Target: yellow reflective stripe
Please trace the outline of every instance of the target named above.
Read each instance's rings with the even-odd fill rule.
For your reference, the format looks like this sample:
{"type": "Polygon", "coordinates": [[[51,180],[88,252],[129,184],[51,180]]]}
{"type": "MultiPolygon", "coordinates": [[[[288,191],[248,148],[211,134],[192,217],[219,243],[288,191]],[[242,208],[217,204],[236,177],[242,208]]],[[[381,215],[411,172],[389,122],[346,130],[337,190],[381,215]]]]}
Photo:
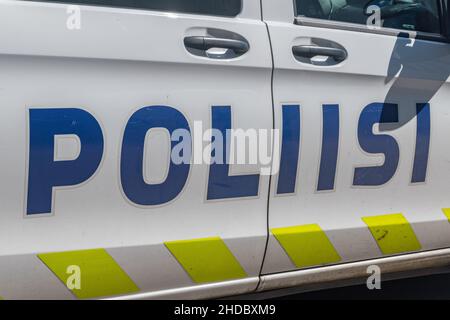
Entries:
{"type": "Polygon", "coordinates": [[[77,298],[92,298],[127,294],[139,291],[138,287],[114,260],[104,249],[94,249],[92,250],[86,250],[38,254],[38,256],[51,271],[62,281],[65,286],[75,281],[76,272],[71,271],[72,266],[79,267],[80,275],[80,289],[70,289],[77,298]]]}
{"type": "Polygon", "coordinates": [[[233,255],[221,238],[217,237],[210,237],[210,238],[165,242],[164,244],[188,274],[194,282],[199,283],[215,282],[243,278],[247,276],[242,267],[233,255]]]}
{"type": "Polygon", "coordinates": [[[305,225],[271,229],[272,233],[288,255],[297,268],[327,264],[339,262],[341,258],[323,230],[316,224],[311,224],[309,225],[305,225]]]}
{"type": "Polygon", "coordinates": [[[420,250],[421,246],[412,228],[406,218],[401,214],[391,214],[387,215],[384,215],[361,218],[366,223],[383,254],[394,254],[420,250]]]}
{"type": "Polygon", "coordinates": [[[450,222],[450,208],[443,208],[442,210],[444,214],[450,222]]]}

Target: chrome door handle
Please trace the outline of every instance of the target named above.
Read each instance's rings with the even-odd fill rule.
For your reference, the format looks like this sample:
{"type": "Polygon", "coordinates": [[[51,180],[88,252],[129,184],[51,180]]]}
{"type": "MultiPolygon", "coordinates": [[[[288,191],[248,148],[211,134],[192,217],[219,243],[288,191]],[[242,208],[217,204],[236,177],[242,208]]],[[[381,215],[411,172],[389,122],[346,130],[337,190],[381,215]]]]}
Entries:
{"type": "Polygon", "coordinates": [[[293,54],[298,57],[311,58],[319,55],[324,56],[332,57],[335,61],[340,62],[344,61],[347,57],[347,53],[344,49],[329,47],[324,47],[312,45],[301,45],[292,47],[293,54]]]}
{"type": "Polygon", "coordinates": [[[184,43],[187,48],[201,50],[206,51],[212,48],[218,48],[229,49],[235,52],[236,54],[241,55],[249,51],[250,48],[248,43],[244,41],[240,40],[221,38],[198,36],[184,37],[184,43]]]}

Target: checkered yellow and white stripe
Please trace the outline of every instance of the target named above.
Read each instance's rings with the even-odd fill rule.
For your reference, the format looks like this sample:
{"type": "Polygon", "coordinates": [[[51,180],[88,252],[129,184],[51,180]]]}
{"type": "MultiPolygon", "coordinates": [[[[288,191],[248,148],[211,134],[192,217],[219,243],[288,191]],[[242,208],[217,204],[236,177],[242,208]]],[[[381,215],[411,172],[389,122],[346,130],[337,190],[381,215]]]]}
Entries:
{"type": "MultiPolygon", "coordinates": [[[[75,251],[43,253],[0,257],[0,294],[3,299],[88,299],[130,295],[150,291],[166,290],[173,282],[179,287],[183,287],[241,279],[254,276],[257,271],[248,265],[242,265],[239,258],[246,253],[238,250],[239,242],[226,241],[218,237],[205,238],[165,242],[161,245],[107,249],[101,248],[75,251]],[[80,268],[80,288],[68,289],[67,282],[70,275],[67,268],[74,265],[80,268]]],[[[285,255],[293,265],[292,269],[300,269],[340,263],[344,261],[341,253],[336,248],[332,240],[318,224],[310,224],[270,229],[270,235],[280,248],[279,254],[285,255]]],[[[382,256],[402,254],[419,251],[424,249],[411,224],[402,213],[395,213],[363,217],[362,220],[367,227],[366,231],[376,243],[382,256]]],[[[447,224],[450,219],[450,209],[442,209],[443,219],[447,224]]]]}
{"type": "Polygon", "coordinates": [[[0,295],[5,299],[91,299],[136,294],[148,291],[168,290],[171,286],[184,287],[246,278],[257,273],[256,269],[249,265],[241,264],[238,260],[239,255],[243,259],[244,252],[240,252],[237,242],[232,240],[227,243],[218,236],[198,239],[166,242],[161,245],[103,249],[104,248],[83,250],[0,257],[0,295]],[[78,266],[80,271],[80,288],[69,289],[68,281],[72,273],[67,271],[70,266],[78,266]]]}

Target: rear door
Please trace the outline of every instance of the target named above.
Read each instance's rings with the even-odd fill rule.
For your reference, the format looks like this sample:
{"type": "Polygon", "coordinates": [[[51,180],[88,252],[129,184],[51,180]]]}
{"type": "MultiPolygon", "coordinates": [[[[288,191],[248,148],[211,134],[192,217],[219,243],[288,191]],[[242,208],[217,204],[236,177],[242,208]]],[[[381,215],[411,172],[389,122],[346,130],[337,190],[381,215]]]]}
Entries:
{"type": "Polygon", "coordinates": [[[263,14],[271,36],[274,59],[274,92],[275,126],[282,134],[280,173],[272,181],[269,215],[270,237],[263,273],[272,273],[447,247],[450,243],[450,226],[448,222],[450,185],[450,152],[447,141],[450,134],[449,98],[450,46],[444,37],[445,24],[442,18],[445,7],[442,1],[297,0],[269,1],[263,1],[263,14]]]}
{"type": "Polygon", "coordinates": [[[0,239],[3,244],[0,254],[0,296],[6,299],[27,298],[95,298],[130,295],[134,297],[209,297],[246,292],[256,288],[266,242],[266,221],[269,177],[259,175],[259,165],[230,165],[218,162],[210,165],[207,147],[211,140],[211,127],[221,134],[232,128],[272,129],[272,111],[270,91],[272,65],[267,30],[261,19],[259,0],[248,0],[88,1],[0,1],[0,104],[2,108],[0,139],[3,158],[0,168],[0,239]]]}

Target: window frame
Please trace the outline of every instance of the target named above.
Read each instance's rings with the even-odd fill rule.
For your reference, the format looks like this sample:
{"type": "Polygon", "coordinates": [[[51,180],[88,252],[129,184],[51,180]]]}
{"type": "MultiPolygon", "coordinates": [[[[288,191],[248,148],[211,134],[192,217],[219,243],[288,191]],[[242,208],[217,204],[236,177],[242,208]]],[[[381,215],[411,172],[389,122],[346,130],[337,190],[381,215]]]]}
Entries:
{"type": "Polygon", "coordinates": [[[361,24],[315,18],[297,15],[297,1],[293,0],[294,17],[294,24],[301,26],[315,27],[366,33],[393,36],[397,37],[402,34],[407,35],[411,38],[438,42],[450,43],[450,24],[448,20],[450,16],[448,2],[450,0],[438,0],[438,11],[440,22],[441,33],[431,33],[419,31],[411,31],[407,30],[383,27],[376,29],[371,29],[366,26],[361,24]]]}
{"type": "Polygon", "coordinates": [[[192,12],[174,11],[153,9],[141,8],[137,7],[125,6],[117,6],[97,4],[82,3],[82,1],[76,1],[78,0],[71,1],[57,0],[59,1],[39,0],[17,0],[17,1],[38,3],[57,4],[71,6],[69,5],[103,8],[118,9],[135,10],[147,12],[165,13],[172,14],[192,15],[199,16],[204,16],[231,19],[237,18],[243,12],[244,0],[239,0],[240,4],[238,12],[234,15],[227,15],[209,14],[192,12]]]}

